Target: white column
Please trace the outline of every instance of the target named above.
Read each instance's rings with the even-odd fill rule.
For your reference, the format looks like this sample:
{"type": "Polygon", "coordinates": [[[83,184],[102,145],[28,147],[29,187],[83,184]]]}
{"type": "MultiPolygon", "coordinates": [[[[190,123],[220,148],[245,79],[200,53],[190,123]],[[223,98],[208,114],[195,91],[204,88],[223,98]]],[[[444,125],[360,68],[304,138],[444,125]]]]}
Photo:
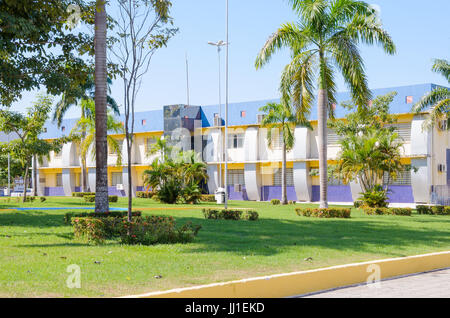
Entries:
{"type": "Polygon", "coordinates": [[[353,201],[357,201],[362,195],[361,194],[363,191],[361,186],[357,180],[355,178],[355,180],[349,183],[351,190],[352,197],[353,201]]]}
{"type": "Polygon", "coordinates": [[[297,200],[302,201],[310,202],[312,199],[312,185],[310,173],[309,163],[305,162],[294,162],[293,171],[294,185],[297,197],[297,200]]]}
{"type": "MultiPolygon", "coordinates": [[[[128,187],[128,167],[123,167],[123,177],[122,175],[123,180],[122,180],[124,188],[125,194],[127,196],[129,196],[128,187]]],[[[136,187],[137,175],[136,171],[132,166],[131,170],[132,180],[132,185],[131,190],[132,188],[132,194],[131,192],[132,197],[136,197],[136,187]]]]}
{"type": "Polygon", "coordinates": [[[259,168],[256,163],[246,163],[244,167],[244,177],[245,187],[247,194],[249,200],[254,201],[261,201],[261,177],[260,173],[259,168]]]}
{"type": "Polygon", "coordinates": [[[423,124],[425,120],[424,116],[418,115],[414,117],[411,126],[411,156],[421,156],[424,158],[414,159],[411,160],[411,166],[418,168],[418,172],[411,171],[411,183],[414,199],[415,202],[426,203],[430,203],[430,194],[432,182],[431,181],[431,149],[432,145],[431,138],[431,132],[423,128],[423,124]]]}
{"type": "Polygon", "coordinates": [[[92,167],[91,166],[88,170],[88,183],[90,190],[90,192],[96,192],[96,169],[92,167]]]}
{"type": "Polygon", "coordinates": [[[65,196],[70,196],[73,194],[71,193],[75,191],[75,176],[73,172],[72,172],[70,168],[63,168],[62,171],[62,182],[65,196]]]}
{"type": "Polygon", "coordinates": [[[208,190],[210,194],[214,194],[217,189],[219,186],[218,174],[217,165],[213,164],[212,165],[208,165],[207,169],[208,177],[209,175],[208,186],[208,190]]]}

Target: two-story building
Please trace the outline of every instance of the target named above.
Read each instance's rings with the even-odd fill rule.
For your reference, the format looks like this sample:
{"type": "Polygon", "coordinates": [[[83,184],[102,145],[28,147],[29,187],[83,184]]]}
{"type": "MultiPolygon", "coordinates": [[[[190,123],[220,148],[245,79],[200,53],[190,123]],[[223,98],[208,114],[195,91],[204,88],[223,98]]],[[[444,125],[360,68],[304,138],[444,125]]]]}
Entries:
{"type": "MultiPolygon", "coordinates": [[[[450,181],[450,133],[440,124],[429,130],[424,130],[422,125],[428,114],[411,114],[411,108],[423,95],[435,88],[434,84],[417,85],[373,90],[374,97],[394,91],[398,93],[389,111],[397,118],[396,128],[404,143],[402,151],[402,162],[405,166],[405,170],[400,177],[390,182],[390,201],[394,203],[435,203],[447,199],[450,181]]],[[[135,140],[131,151],[132,165],[133,195],[143,188],[142,173],[159,154],[148,155],[149,150],[157,138],[169,136],[183,150],[196,150],[207,164],[209,177],[208,189],[211,194],[224,184],[225,132],[224,120],[220,118],[218,105],[206,106],[173,105],[157,110],[135,113],[135,140]]],[[[228,133],[228,186],[229,199],[265,201],[281,197],[281,142],[276,139],[271,147],[267,146],[267,129],[261,127],[262,113],[258,109],[273,100],[229,104],[228,133]]],[[[314,202],[319,200],[319,177],[310,172],[318,169],[317,110],[313,107],[310,119],[313,130],[301,126],[295,129],[295,145],[287,156],[287,190],[288,200],[314,202]]],[[[38,167],[38,191],[40,195],[70,195],[75,191],[80,191],[81,173],[79,151],[73,142],[64,146],[60,154],[51,153],[50,158],[38,167]]],[[[108,180],[111,194],[127,195],[127,167],[116,165],[117,155],[110,153],[108,159],[108,180]]],[[[339,180],[331,180],[328,189],[329,202],[352,202],[359,197],[361,189],[357,183],[344,184],[339,180]]],[[[77,119],[63,120],[61,128],[51,123],[47,125],[47,132],[41,136],[47,140],[69,134],[77,119]]],[[[333,164],[339,151],[339,136],[329,129],[328,138],[328,161],[333,164]]],[[[91,190],[95,190],[95,161],[91,154],[88,158],[88,182],[91,190]]],[[[123,163],[126,163],[126,149],[124,135],[114,135],[123,145],[122,150],[123,163]]],[[[343,107],[336,106],[336,118],[343,118],[347,112],[343,107]]],[[[338,93],[338,102],[349,101],[351,96],[347,93],[338,93]]]]}

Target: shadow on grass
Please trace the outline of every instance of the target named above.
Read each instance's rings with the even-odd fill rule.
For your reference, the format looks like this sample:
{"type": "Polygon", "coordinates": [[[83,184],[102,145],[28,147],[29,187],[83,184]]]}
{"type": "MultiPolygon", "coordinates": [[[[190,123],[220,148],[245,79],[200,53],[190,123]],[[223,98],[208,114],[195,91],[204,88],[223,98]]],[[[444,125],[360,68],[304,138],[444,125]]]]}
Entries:
{"type": "Polygon", "coordinates": [[[65,213],[74,212],[78,213],[87,212],[93,212],[89,210],[52,210],[51,213],[47,212],[39,211],[34,211],[0,212],[0,226],[15,226],[34,227],[41,228],[45,227],[66,226],[71,226],[64,223],[64,217],[65,213]]]}

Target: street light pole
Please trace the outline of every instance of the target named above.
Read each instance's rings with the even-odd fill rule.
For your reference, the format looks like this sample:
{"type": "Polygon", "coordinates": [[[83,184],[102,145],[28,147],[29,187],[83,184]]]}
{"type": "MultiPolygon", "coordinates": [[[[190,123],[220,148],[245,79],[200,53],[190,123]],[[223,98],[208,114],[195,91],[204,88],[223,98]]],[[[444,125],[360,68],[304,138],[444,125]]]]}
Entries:
{"type": "MultiPolygon", "coordinates": [[[[10,179],[10,154],[8,151],[8,188],[7,192],[8,196],[11,196],[11,192],[10,179]]],[[[8,145],[9,143],[9,137],[10,137],[8,133],[8,145]]]]}
{"type": "Polygon", "coordinates": [[[228,207],[228,158],[227,154],[228,146],[228,89],[229,83],[228,74],[229,52],[229,35],[228,30],[229,24],[228,26],[229,20],[229,11],[228,0],[226,0],[226,57],[226,92],[225,115],[225,179],[224,177],[225,182],[224,187],[225,185],[225,195],[224,206],[226,210],[228,207]]]}

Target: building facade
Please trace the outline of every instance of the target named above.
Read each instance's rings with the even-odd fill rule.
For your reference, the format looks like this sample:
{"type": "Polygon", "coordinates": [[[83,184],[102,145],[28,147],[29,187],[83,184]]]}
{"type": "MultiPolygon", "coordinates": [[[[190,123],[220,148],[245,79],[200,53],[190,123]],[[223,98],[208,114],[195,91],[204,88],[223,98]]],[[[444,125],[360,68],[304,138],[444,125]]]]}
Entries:
{"type": "MultiPolygon", "coordinates": [[[[394,91],[398,93],[389,111],[397,117],[396,128],[404,143],[402,151],[402,162],[405,166],[405,170],[400,177],[390,183],[390,203],[436,203],[440,200],[447,200],[450,179],[450,133],[439,125],[430,130],[423,130],[422,125],[428,114],[411,114],[411,108],[423,95],[435,88],[434,83],[372,90],[375,97],[394,91]]],[[[218,114],[219,105],[201,106],[171,105],[159,110],[135,113],[135,140],[131,150],[133,190],[133,195],[144,188],[142,174],[159,154],[149,155],[148,151],[157,138],[170,136],[171,141],[184,150],[195,150],[208,165],[209,181],[207,187],[210,194],[224,185],[224,122],[218,114]]],[[[263,113],[259,112],[260,107],[277,100],[261,101],[229,104],[228,143],[228,191],[230,200],[244,200],[265,201],[281,197],[281,142],[275,140],[270,148],[266,140],[267,130],[260,125],[263,113]]],[[[301,126],[295,129],[295,145],[287,155],[287,192],[288,200],[311,202],[319,201],[319,178],[312,171],[318,169],[317,113],[314,107],[310,119],[313,130],[301,126]]],[[[75,143],[67,143],[59,154],[51,153],[50,158],[38,166],[38,194],[68,196],[80,190],[81,176],[79,149],[75,143]]],[[[110,193],[127,196],[127,167],[116,165],[117,155],[110,152],[108,159],[108,178],[110,193]]],[[[339,180],[331,180],[328,189],[329,202],[352,202],[360,196],[361,189],[358,183],[344,184],[339,180]]],[[[50,139],[68,135],[77,119],[67,119],[60,128],[48,122],[46,133],[41,138],[50,139]]],[[[328,161],[333,164],[340,149],[339,137],[329,129],[328,138],[328,161]]],[[[90,189],[95,191],[95,159],[88,155],[88,182],[90,189]]],[[[113,135],[123,144],[122,159],[125,164],[127,156],[124,135],[113,135]]],[[[335,118],[343,118],[348,110],[337,106],[335,118]]],[[[349,93],[338,93],[338,103],[351,99],[349,93]]]]}

